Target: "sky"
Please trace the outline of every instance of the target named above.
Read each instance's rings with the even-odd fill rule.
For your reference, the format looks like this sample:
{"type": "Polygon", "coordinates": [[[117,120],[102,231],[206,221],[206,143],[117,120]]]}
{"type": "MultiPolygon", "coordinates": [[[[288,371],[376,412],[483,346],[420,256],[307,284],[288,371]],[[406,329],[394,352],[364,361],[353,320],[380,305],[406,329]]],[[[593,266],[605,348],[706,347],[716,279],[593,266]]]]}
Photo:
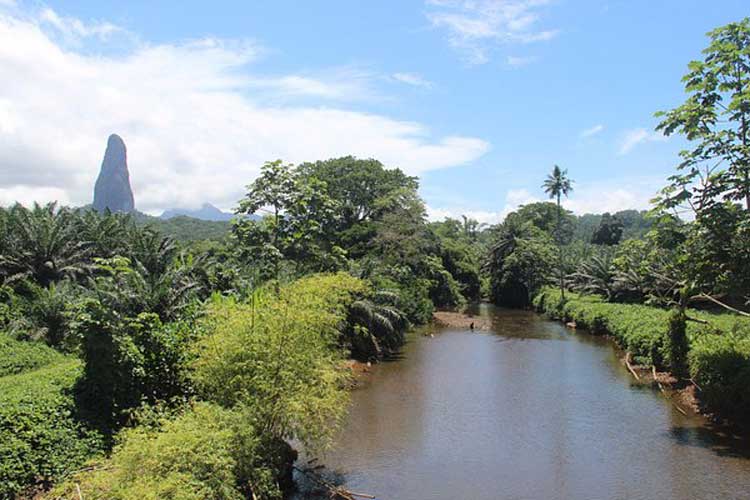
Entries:
{"type": "Polygon", "coordinates": [[[69,206],[90,203],[109,133],[118,133],[127,144],[129,170],[138,210],[156,215],[166,208],[195,208],[206,202],[232,210],[265,161],[280,159],[293,164],[348,155],[376,159],[418,177],[431,220],[466,215],[487,223],[496,223],[517,206],[546,198],[540,186],[555,163],[566,169],[576,184],[565,206],[578,214],[645,207],[675,168],[684,139],[656,134],[654,112],[677,106],[685,99],[681,79],[690,60],[699,58],[709,30],[750,15],[747,0],[611,0],[487,0],[145,1],[50,1],[0,0],[0,204],[58,201],[69,206]]]}

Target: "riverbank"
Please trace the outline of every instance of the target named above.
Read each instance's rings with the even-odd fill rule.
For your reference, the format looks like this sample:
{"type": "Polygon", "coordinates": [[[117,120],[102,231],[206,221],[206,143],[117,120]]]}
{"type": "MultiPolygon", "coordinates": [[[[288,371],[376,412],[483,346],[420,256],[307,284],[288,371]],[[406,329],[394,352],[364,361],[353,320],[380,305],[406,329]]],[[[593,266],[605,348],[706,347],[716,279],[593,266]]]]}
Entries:
{"type": "MultiPolygon", "coordinates": [[[[715,420],[725,420],[746,427],[750,414],[750,321],[730,314],[714,314],[692,309],[687,316],[698,321],[688,321],[686,331],[688,341],[687,374],[681,378],[664,375],[656,376],[656,383],[666,390],[669,386],[677,391],[675,398],[684,405],[693,407],[715,420]]],[[[667,364],[669,344],[668,332],[670,311],[642,305],[606,303],[597,297],[568,293],[563,303],[558,290],[547,288],[535,297],[533,303],[536,310],[563,322],[572,322],[594,334],[611,336],[623,350],[630,366],[641,365],[646,371],[664,373],[668,371],[667,364]]]]}
{"type": "Polygon", "coordinates": [[[467,314],[462,312],[444,311],[437,311],[433,313],[433,321],[439,325],[456,328],[467,329],[471,329],[473,324],[473,329],[488,331],[492,329],[492,324],[490,320],[486,318],[467,314]]]}

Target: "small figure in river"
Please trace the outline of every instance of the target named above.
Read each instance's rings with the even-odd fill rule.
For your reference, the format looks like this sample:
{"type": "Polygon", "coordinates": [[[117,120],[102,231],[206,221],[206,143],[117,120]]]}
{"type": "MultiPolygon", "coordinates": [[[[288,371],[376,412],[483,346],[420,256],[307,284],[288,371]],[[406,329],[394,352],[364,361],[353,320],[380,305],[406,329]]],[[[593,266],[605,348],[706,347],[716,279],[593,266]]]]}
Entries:
{"type": "Polygon", "coordinates": [[[470,325],[470,330],[473,331],[475,327],[474,324],[474,322],[471,322],[470,325]]]}

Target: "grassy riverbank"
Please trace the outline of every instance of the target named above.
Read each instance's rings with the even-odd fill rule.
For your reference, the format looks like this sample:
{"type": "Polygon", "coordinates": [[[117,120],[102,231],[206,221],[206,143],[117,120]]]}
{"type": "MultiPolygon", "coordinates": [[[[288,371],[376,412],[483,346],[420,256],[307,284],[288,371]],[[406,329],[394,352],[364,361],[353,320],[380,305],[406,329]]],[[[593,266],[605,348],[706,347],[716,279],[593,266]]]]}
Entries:
{"type": "MultiPolygon", "coordinates": [[[[725,416],[738,423],[746,422],[750,415],[750,320],[726,313],[718,314],[695,310],[688,310],[688,317],[699,321],[687,321],[688,350],[687,361],[689,375],[699,388],[696,395],[705,410],[725,416]]],[[[568,322],[573,320],[578,327],[586,329],[595,334],[611,335],[621,347],[629,352],[637,363],[662,369],[666,367],[670,318],[670,311],[644,305],[608,303],[595,296],[566,293],[566,301],[562,301],[559,291],[551,288],[544,288],[534,299],[533,303],[535,308],[553,318],[568,322]]]]}

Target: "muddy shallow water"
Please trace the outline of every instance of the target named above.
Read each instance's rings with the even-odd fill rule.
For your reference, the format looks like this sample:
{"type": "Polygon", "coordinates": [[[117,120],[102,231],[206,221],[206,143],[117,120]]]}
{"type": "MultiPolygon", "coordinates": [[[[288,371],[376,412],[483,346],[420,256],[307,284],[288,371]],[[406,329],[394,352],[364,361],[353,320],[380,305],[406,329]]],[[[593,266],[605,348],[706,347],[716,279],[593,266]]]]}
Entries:
{"type": "Polygon", "coordinates": [[[472,331],[438,326],[433,337],[414,336],[404,349],[401,359],[379,364],[353,394],[350,414],[334,448],[320,459],[341,478],[347,488],[394,500],[441,499],[750,499],[750,449],[736,436],[712,427],[701,416],[682,416],[656,390],[632,385],[628,371],[620,363],[611,342],[579,332],[575,333],[534,313],[503,310],[484,305],[475,312],[492,322],[491,331],[472,331]]]}

